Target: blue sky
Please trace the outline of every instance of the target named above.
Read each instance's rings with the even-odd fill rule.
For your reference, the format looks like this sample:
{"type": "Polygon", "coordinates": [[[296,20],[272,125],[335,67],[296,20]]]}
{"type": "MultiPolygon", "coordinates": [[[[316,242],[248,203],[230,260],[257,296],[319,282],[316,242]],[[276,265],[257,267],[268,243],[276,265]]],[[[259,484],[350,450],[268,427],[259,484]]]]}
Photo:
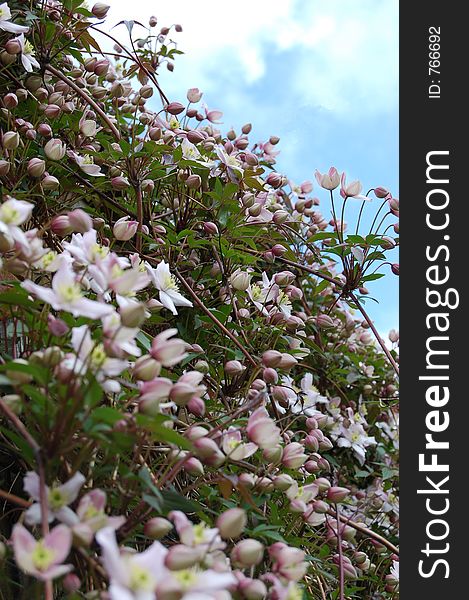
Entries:
{"type": "MultiPolygon", "coordinates": [[[[146,24],[151,13],[156,15],[159,27],[180,23],[184,32],[172,36],[185,53],[176,59],[174,73],[161,70],[160,83],[171,100],[185,101],[186,89],[199,86],[208,107],[223,110],[223,131],[233,127],[237,132],[246,121],[253,124],[252,141],[264,141],[274,134],[281,138],[276,168],[297,183],[314,178],[314,169],[325,170],[333,165],[347,172],[349,179],[360,179],[366,189],[378,185],[386,187],[398,198],[398,0],[239,0],[235,3],[206,0],[201,3],[185,0],[163,3],[140,0],[133,5],[125,0],[107,0],[111,7],[108,18],[111,25],[122,19],[134,19],[146,24]]],[[[369,302],[369,311],[383,335],[398,324],[398,279],[390,275],[369,285],[370,293],[379,300],[379,305],[369,302]]],[[[322,212],[327,215],[328,206],[326,194],[315,186],[314,192],[322,201],[322,212]]],[[[348,223],[354,223],[354,204],[349,200],[348,223]]],[[[125,39],[125,27],[112,32],[125,39]]],[[[370,218],[378,201],[367,206],[370,218]]]]}

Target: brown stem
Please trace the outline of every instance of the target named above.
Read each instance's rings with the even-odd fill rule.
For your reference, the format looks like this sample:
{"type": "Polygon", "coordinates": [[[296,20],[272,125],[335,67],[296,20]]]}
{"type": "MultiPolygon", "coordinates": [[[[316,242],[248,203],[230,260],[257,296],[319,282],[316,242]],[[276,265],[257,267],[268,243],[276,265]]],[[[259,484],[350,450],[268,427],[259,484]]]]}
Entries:
{"type": "Polygon", "coordinates": [[[118,130],[106,114],[92,98],[87,94],[70,79],[50,64],[49,64],[44,68],[56,77],[66,83],[88,104],[89,104],[107,125],[112,132],[118,142],[121,138],[120,134],[118,130]]]}
{"type": "Polygon", "coordinates": [[[30,502],[11,493],[0,489],[0,498],[2,498],[12,504],[15,504],[22,507],[23,508],[28,508],[31,504],[30,502]]]}
{"type": "Polygon", "coordinates": [[[141,253],[142,245],[142,237],[143,215],[143,207],[142,192],[140,182],[136,188],[137,217],[138,223],[136,243],[136,249],[139,254],[141,253]]]}
{"type": "Polygon", "coordinates": [[[241,351],[246,357],[253,367],[257,367],[259,365],[256,361],[235,336],[222,324],[200,300],[187,282],[177,269],[174,269],[174,273],[197,305],[223,332],[241,351]]]}
{"type": "Polygon", "coordinates": [[[370,318],[356,296],[350,291],[349,296],[354,302],[373,332],[378,342],[394,369],[397,375],[399,376],[399,368],[394,358],[379,334],[370,318]]]}
{"type": "Polygon", "coordinates": [[[336,533],[338,549],[339,561],[339,599],[344,600],[344,568],[343,557],[342,538],[340,529],[341,529],[340,522],[341,524],[339,506],[337,503],[336,507],[336,511],[337,525],[336,533]]]}
{"type": "MultiPolygon", "coordinates": [[[[340,520],[344,523],[355,529],[364,535],[373,539],[374,539],[386,547],[392,552],[397,555],[399,555],[399,549],[390,542],[385,538],[379,534],[361,524],[357,523],[353,521],[347,517],[340,515],[340,520]]],[[[336,519],[336,514],[332,511],[328,511],[328,514],[336,519]]]]}
{"type": "Polygon", "coordinates": [[[0,408],[11,422],[21,434],[30,446],[34,452],[38,468],[40,484],[41,523],[43,536],[46,536],[49,530],[48,515],[48,509],[46,491],[45,475],[44,464],[42,458],[41,447],[30,434],[22,422],[18,417],[0,397],[0,408]]]}

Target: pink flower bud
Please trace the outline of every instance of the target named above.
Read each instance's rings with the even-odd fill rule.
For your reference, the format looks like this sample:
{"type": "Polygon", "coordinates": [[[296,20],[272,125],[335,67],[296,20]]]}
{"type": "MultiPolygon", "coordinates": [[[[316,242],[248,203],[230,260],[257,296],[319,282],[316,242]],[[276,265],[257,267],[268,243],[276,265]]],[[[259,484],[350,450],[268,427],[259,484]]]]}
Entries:
{"type": "Polygon", "coordinates": [[[295,275],[291,272],[289,271],[282,271],[280,272],[275,274],[274,276],[274,280],[278,285],[285,286],[292,283],[295,279],[295,275]]]}
{"type": "Polygon", "coordinates": [[[276,189],[282,186],[283,180],[282,176],[278,173],[274,172],[270,172],[266,179],[266,183],[276,189]]]}
{"type": "Polygon", "coordinates": [[[193,396],[186,405],[186,409],[192,414],[198,417],[202,417],[205,413],[205,403],[201,398],[197,396],[193,396]]]}
{"type": "Polygon", "coordinates": [[[301,444],[296,442],[291,443],[286,445],[283,451],[282,458],[282,464],[288,468],[297,469],[305,463],[308,457],[304,452],[304,448],[301,444]]]}
{"type": "Polygon", "coordinates": [[[61,337],[68,333],[69,329],[67,325],[62,319],[54,317],[53,315],[49,313],[48,318],[48,329],[53,336],[61,337]]]}
{"type": "Polygon", "coordinates": [[[52,219],[51,224],[51,228],[52,232],[61,237],[65,237],[74,231],[71,225],[69,220],[68,215],[58,215],[52,219]]]}
{"type": "Polygon", "coordinates": [[[86,212],[81,209],[76,209],[68,213],[68,218],[73,231],[81,233],[85,233],[93,228],[93,221],[91,217],[86,212]]]}
{"type": "Polygon", "coordinates": [[[264,546],[259,541],[249,538],[241,541],[236,544],[231,553],[231,559],[235,565],[239,565],[241,567],[250,567],[259,564],[262,560],[264,553],[264,546]]]}
{"type": "Polygon", "coordinates": [[[170,102],[165,108],[165,109],[169,114],[173,115],[177,115],[181,113],[185,110],[185,106],[182,104],[178,102],[170,102]]]}
{"type": "Polygon", "coordinates": [[[277,446],[272,448],[268,448],[264,449],[263,453],[263,457],[266,462],[271,463],[277,463],[281,461],[283,451],[282,447],[279,445],[277,446]]]}
{"type": "Polygon", "coordinates": [[[182,544],[178,544],[171,547],[166,555],[165,562],[166,567],[176,571],[189,568],[195,565],[201,559],[201,551],[198,547],[193,548],[182,544]]]}
{"type": "Polygon", "coordinates": [[[235,360],[230,360],[232,361],[227,361],[224,366],[225,371],[228,375],[235,376],[239,374],[240,374],[246,370],[246,367],[242,365],[243,364],[239,361],[235,360]]]}
{"type": "Polygon", "coordinates": [[[275,350],[269,350],[264,352],[262,356],[262,360],[263,364],[267,367],[278,367],[282,359],[282,353],[275,350]]]}
{"type": "Polygon", "coordinates": [[[140,357],[135,361],[132,373],[134,379],[145,381],[150,381],[155,378],[158,377],[161,371],[161,364],[149,355],[145,355],[140,357]]]}
{"type": "Polygon", "coordinates": [[[218,235],[219,232],[216,224],[212,222],[207,222],[203,224],[204,231],[208,234],[211,235],[218,235]]]}
{"type": "Polygon", "coordinates": [[[297,364],[298,362],[296,358],[287,353],[282,353],[282,357],[280,362],[278,366],[279,368],[287,370],[291,368],[297,364]]]}
{"type": "Polygon", "coordinates": [[[166,519],[162,517],[155,517],[146,522],[144,528],[144,534],[151,539],[158,540],[164,537],[172,530],[173,526],[171,522],[166,519]]]}
{"type": "Polygon", "coordinates": [[[294,483],[293,479],[290,475],[286,474],[282,474],[275,477],[273,482],[274,484],[275,489],[277,489],[281,491],[285,491],[291,487],[294,483]]]}
{"type": "Polygon", "coordinates": [[[138,221],[132,220],[128,220],[131,218],[128,216],[124,216],[117,221],[114,225],[113,229],[113,233],[116,239],[120,241],[127,241],[131,239],[137,233],[138,227],[138,221]]]}
{"type": "Polygon", "coordinates": [[[392,343],[395,343],[399,341],[399,332],[394,329],[391,329],[388,335],[389,339],[392,343]]]}
{"type": "Polygon", "coordinates": [[[36,178],[40,178],[44,174],[46,165],[44,160],[37,158],[32,158],[28,163],[27,169],[29,176],[36,178]]]}
{"type": "Polygon", "coordinates": [[[10,131],[3,134],[2,141],[3,148],[7,150],[11,150],[16,149],[19,145],[20,141],[20,137],[18,133],[13,131],[10,131]]]}
{"type": "Polygon", "coordinates": [[[77,575],[73,573],[67,573],[63,580],[63,586],[66,592],[71,593],[77,593],[81,586],[81,581],[77,575]]]}
{"type": "Polygon", "coordinates": [[[320,477],[315,480],[315,482],[318,486],[321,493],[328,491],[331,487],[331,486],[330,482],[326,479],[322,477],[320,477]]]}
{"type": "Polygon", "coordinates": [[[386,198],[389,194],[389,193],[385,188],[381,187],[378,187],[374,189],[374,192],[377,198],[382,199],[386,198]]]}
{"type": "Polygon", "coordinates": [[[120,311],[121,322],[124,327],[135,328],[139,328],[146,319],[149,314],[146,309],[145,305],[141,302],[132,302],[125,306],[121,307],[120,311]]]}
{"type": "Polygon", "coordinates": [[[205,471],[202,463],[198,459],[194,457],[189,457],[183,464],[183,469],[188,473],[195,476],[200,476],[204,475],[205,471]]]}
{"type": "Polygon", "coordinates": [[[38,133],[44,137],[50,137],[52,134],[52,129],[49,124],[43,123],[41,123],[38,127],[37,129],[38,133]]]}
{"type": "Polygon", "coordinates": [[[334,327],[334,323],[333,319],[329,316],[325,314],[321,314],[317,316],[315,320],[317,325],[321,328],[327,328],[334,327]]]}
{"type": "Polygon", "coordinates": [[[340,175],[335,167],[331,167],[328,172],[323,174],[316,170],[315,175],[317,181],[320,186],[324,189],[331,191],[337,188],[340,184],[340,175]]]}
{"type": "Polygon", "coordinates": [[[195,103],[199,102],[203,94],[198,88],[190,88],[187,92],[187,98],[189,102],[194,103],[195,103]]]}
{"type": "Polygon", "coordinates": [[[18,97],[13,93],[8,93],[3,97],[3,101],[4,105],[7,109],[11,110],[17,107],[18,105],[18,97]]]}
{"type": "Polygon", "coordinates": [[[55,177],[50,175],[46,175],[41,181],[41,185],[44,190],[47,190],[52,191],[57,189],[60,187],[60,183],[58,179],[55,177]]]}
{"type": "Polygon", "coordinates": [[[347,498],[350,494],[350,490],[346,488],[342,487],[333,486],[328,489],[327,494],[327,499],[331,502],[336,504],[343,502],[345,498],[347,498]]]}
{"type": "Polygon", "coordinates": [[[247,524],[247,516],[245,511],[240,508],[233,508],[226,511],[219,516],[216,522],[216,525],[219,531],[220,535],[223,539],[237,538],[242,534],[247,524]]]}
{"type": "Polygon", "coordinates": [[[395,263],[391,265],[391,271],[397,276],[399,276],[399,264],[397,263],[395,263]]]}
{"type": "Polygon", "coordinates": [[[50,119],[55,119],[59,117],[62,111],[62,109],[58,106],[54,104],[49,104],[51,105],[46,106],[44,110],[44,114],[50,119]]]}
{"type": "Polygon", "coordinates": [[[196,130],[192,131],[187,132],[187,140],[194,144],[197,144],[201,142],[205,139],[204,135],[200,132],[196,130]]]}
{"type": "Polygon", "coordinates": [[[91,11],[94,16],[100,19],[101,19],[105,18],[110,8],[110,6],[106,4],[99,2],[92,7],[91,11]]]}
{"type": "Polygon", "coordinates": [[[8,174],[11,168],[11,163],[5,160],[1,159],[0,160],[0,176],[4,176],[8,174]]]}
{"type": "Polygon", "coordinates": [[[7,53],[11,55],[16,55],[21,53],[22,51],[22,46],[19,39],[15,38],[11,38],[5,43],[4,47],[7,53]]]}
{"type": "Polygon", "coordinates": [[[267,595],[267,589],[264,583],[258,579],[244,578],[239,585],[239,589],[241,590],[243,597],[247,600],[263,600],[267,595]]]}
{"type": "Polygon", "coordinates": [[[122,176],[116,176],[111,179],[111,184],[114,189],[118,190],[122,190],[127,189],[130,185],[128,179],[122,176]]]}
{"type": "Polygon", "coordinates": [[[268,367],[263,370],[263,378],[266,383],[271,384],[276,384],[278,381],[278,374],[276,370],[272,368],[268,367]]]}
{"type": "Polygon", "coordinates": [[[285,223],[289,218],[289,213],[283,210],[278,210],[274,212],[273,217],[273,222],[278,225],[285,223]]]}
{"type": "Polygon", "coordinates": [[[44,151],[47,158],[54,161],[59,161],[63,159],[65,155],[66,151],[66,145],[59,139],[52,138],[52,139],[48,141],[44,147],[44,151]]]}
{"type": "Polygon", "coordinates": [[[206,118],[212,123],[218,123],[221,118],[222,118],[223,114],[221,111],[216,110],[213,110],[206,112],[206,118]]]}
{"type": "Polygon", "coordinates": [[[242,291],[246,291],[250,284],[251,279],[251,275],[248,273],[239,269],[234,272],[231,276],[229,280],[232,286],[235,290],[242,291]]]}
{"type": "Polygon", "coordinates": [[[251,132],[252,128],[252,124],[250,123],[244,124],[241,130],[243,134],[247,135],[251,132]]]}
{"type": "Polygon", "coordinates": [[[202,180],[200,176],[196,174],[191,174],[193,175],[189,175],[185,181],[186,184],[189,189],[198,189],[200,188],[202,184],[202,180]]]}

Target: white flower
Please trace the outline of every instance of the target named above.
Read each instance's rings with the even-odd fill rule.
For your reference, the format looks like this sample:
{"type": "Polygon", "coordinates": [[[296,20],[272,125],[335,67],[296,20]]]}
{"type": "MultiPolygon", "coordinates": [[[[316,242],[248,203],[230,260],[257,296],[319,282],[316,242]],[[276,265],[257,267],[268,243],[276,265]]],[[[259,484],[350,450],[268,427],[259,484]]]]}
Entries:
{"type": "Polygon", "coordinates": [[[93,158],[89,155],[85,155],[81,156],[70,150],[69,156],[74,159],[77,164],[84,173],[91,176],[98,177],[104,177],[104,173],[101,172],[100,166],[95,164],[93,158]]]}
{"type": "Polygon", "coordinates": [[[9,245],[13,245],[15,241],[25,248],[29,248],[28,238],[19,226],[23,224],[30,218],[34,205],[25,201],[21,201],[11,198],[0,204],[0,236],[4,237],[9,245]]]}
{"type": "Polygon", "coordinates": [[[109,593],[111,600],[155,600],[155,593],[157,586],[168,576],[168,572],[164,565],[164,560],[168,551],[161,543],[155,542],[146,550],[140,554],[124,550],[120,551],[115,538],[115,532],[113,528],[107,527],[97,532],[96,539],[102,549],[102,561],[110,579],[109,593]]]}
{"type": "MultiPolygon", "coordinates": [[[[69,504],[75,501],[82,486],[85,481],[85,476],[78,472],[64,484],[50,488],[46,486],[47,510],[49,523],[56,519],[68,525],[73,524],[77,519],[75,513],[69,508],[69,504]]],[[[40,483],[39,476],[34,472],[31,471],[26,474],[23,481],[24,489],[35,502],[28,508],[25,514],[25,522],[29,525],[41,524],[40,483]]]]}
{"type": "Polygon", "coordinates": [[[40,65],[35,57],[34,49],[31,43],[27,40],[25,40],[23,32],[16,39],[19,43],[21,47],[21,59],[23,66],[27,72],[32,72],[34,68],[40,69],[40,65]]]}
{"type": "Polygon", "coordinates": [[[393,565],[390,570],[392,576],[398,581],[399,581],[399,561],[397,561],[393,560],[393,565]]]}
{"type": "Polygon", "coordinates": [[[178,314],[175,306],[180,306],[193,307],[192,302],[183,297],[180,293],[176,282],[174,276],[170,273],[169,266],[165,261],[161,261],[155,269],[147,265],[148,273],[154,285],[159,292],[159,298],[164,307],[168,308],[174,315],[178,314]]]}
{"type": "Polygon", "coordinates": [[[11,17],[11,12],[7,3],[0,4],[0,30],[6,31],[12,33],[25,33],[29,31],[29,27],[19,25],[15,24],[10,21],[11,17]]]}
{"type": "Polygon", "coordinates": [[[363,465],[365,461],[366,447],[377,444],[374,437],[367,436],[363,426],[359,423],[354,422],[349,425],[349,428],[342,425],[339,439],[336,444],[340,447],[344,447],[352,449],[360,465],[363,465]]]}
{"type": "Polygon", "coordinates": [[[52,280],[52,287],[50,288],[38,285],[29,280],[24,281],[21,285],[27,291],[50,305],[56,310],[64,310],[72,314],[77,317],[82,316],[94,319],[99,319],[113,312],[114,308],[107,304],[100,302],[91,300],[84,297],[80,284],[76,281],[76,277],[68,260],[62,260],[62,263],[52,280]]]}

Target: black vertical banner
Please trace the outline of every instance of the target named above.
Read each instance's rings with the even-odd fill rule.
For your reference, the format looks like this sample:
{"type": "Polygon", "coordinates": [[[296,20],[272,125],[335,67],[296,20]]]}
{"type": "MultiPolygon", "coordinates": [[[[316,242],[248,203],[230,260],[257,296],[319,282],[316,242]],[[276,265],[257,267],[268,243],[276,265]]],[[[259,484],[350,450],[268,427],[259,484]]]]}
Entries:
{"type": "Polygon", "coordinates": [[[467,141],[469,111],[463,90],[466,78],[468,51],[464,20],[455,3],[431,0],[423,3],[400,2],[400,116],[401,274],[400,283],[401,341],[400,351],[401,373],[401,519],[400,592],[404,600],[419,597],[429,600],[445,598],[469,598],[467,579],[466,552],[469,531],[468,488],[469,396],[468,373],[469,337],[467,323],[469,314],[465,291],[468,274],[469,212],[469,190],[466,182],[469,171],[467,141]]]}

